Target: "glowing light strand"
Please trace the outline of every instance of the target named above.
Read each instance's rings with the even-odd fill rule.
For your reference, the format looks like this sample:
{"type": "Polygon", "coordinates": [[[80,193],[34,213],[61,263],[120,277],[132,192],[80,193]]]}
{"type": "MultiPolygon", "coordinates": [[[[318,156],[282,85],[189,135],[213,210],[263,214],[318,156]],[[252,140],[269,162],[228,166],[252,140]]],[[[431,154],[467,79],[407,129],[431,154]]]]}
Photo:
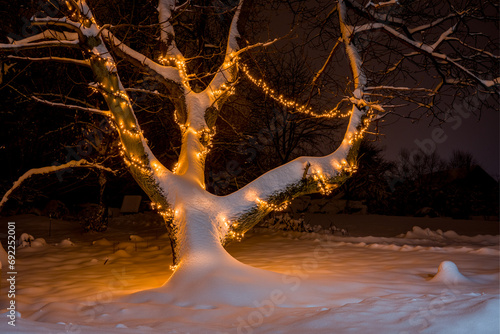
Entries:
{"type": "Polygon", "coordinates": [[[283,211],[287,209],[291,202],[290,201],[286,201],[278,205],[279,204],[275,204],[267,202],[267,201],[256,198],[256,203],[262,208],[267,210],[278,211],[283,211]]]}
{"type": "Polygon", "coordinates": [[[234,229],[238,227],[238,223],[229,221],[225,218],[222,218],[223,226],[221,226],[220,231],[221,240],[222,242],[224,238],[230,237],[229,238],[237,241],[241,241],[244,236],[244,233],[236,232],[234,229]],[[222,232],[227,230],[227,233],[222,232]]]}
{"type": "Polygon", "coordinates": [[[183,59],[175,57],[169,56],[171,57],[165,57],[161,56],[158,58],[158,62],[164,66],[169,66],[174,67],[178,69],[180,78],[182,79],[182,83],[184,87],[190,89],[189,80],[189,75],[187,74],[186,63],[183,59]]]}
{"type": "Polygon", "coordinates": [[[240,68],[249,81],[259,88],[268,96],[285,107],[293,109],[297,112],[320,118],[320,117],[329,118],[343,118],[351,116],[351,111],[344,113],[337,109],[333,109],[329,111],[319,114],[313,111],[312,108],[292,100],[286,98],[281,95],[277,95],[275,91],[266,83],[261,79],[257,79],[250,74],[248,68],[245,64],[241,64],[240,68]]]}

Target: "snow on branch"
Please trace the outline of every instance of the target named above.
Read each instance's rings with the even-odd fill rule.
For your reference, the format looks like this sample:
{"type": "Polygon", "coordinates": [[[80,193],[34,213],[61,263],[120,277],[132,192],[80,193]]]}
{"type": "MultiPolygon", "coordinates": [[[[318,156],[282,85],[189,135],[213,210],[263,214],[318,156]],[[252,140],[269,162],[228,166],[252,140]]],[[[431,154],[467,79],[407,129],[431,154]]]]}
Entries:
{"type": "Polygon", "coordinates": [[[408,29],[409,33],[413,35],[414,34],[430,28],[434,27],[447,20],[458,16],[458,14],[454,13],[443,17],[439,18],[432,22],[423,25],[408,29]]]}
{"type": "Polygon", "coordinates": [[[154,91],[146,89],[135,88],[131,88],[129,87],[124,89],[127,91],[132,92],[141,93],[158,96],[159,97],[168,98],[169,96],[162,94],[156,90],[154,91]]]}
{"type": "Polygon", "coordinates": [[[374,30],[382,28],[383,24],[381,23],[368,23],[366,24],[353,27],[352,35],[353,34],[358,34],[367,31],[374,30]]]}
{"type": "MultiPolygon", "coordinates": [[[[424,54],[432,58],[436,58],[444,61],[452,65],[460,70],[477,82],[482,85],[486,88],[490,88],[498,84],[498,80],[485,80],[480,78],[473,73],[468,69],[454,60],[447,56],[446,54],[434,52],[433,46],[428,45],[418,41],[412,40],[388,26],[382,24],[381,29],[403,42],[424,54]]],[[[446,35],[446,32],[442,33],[446,35]]]]}
{"type": "Polygon", "coordinates": [[[13,186],[5,193],[0,203],[0,210],[7,201],[12,192],[22,184],[25,180],[34,175],[41,174],[46,174],[56,172],[63,169],[77,167],[96,168],[114,173],[116,172],[111,169],[103,166],[99,164],[89,162],[83,159],[76,161],[71,161],[67,163],[61,165],[57,165],[31,169],[24,173],[18,180],[14,182],[13,186]]]}
{"type": "Polygon", "coordinates": [[[338,4],[340,21],[342,33],[342,39],[355,83],[353,95],[349,100],[352,104],[349,122],[342,143],[333,153],[322,157],[303,156],[282,165],[266,173],[235,192],[220,199],[228,209],[223,215],[236,223],[231,225],[220,223],[222,231],[226,228],[229,232],[238,235],[244,232],[250,224],[244,223],[253,219],[258,219],[271,210],[279,210],[298,195],[319,191],[326,194],[341,183],[345,176],[356,169],[354,158],[357,151],[357,145],[370,124],[370,120],[374,115],[374,111],[383,111],[382,107],[363,98],[363,92],[366,82],[361,59],[355,47],[350,41],[352,34],[346,22],[347,14],[345,2],[340,0],[338,4]],[[246,212],[242,216],[241,212],[246,212]]]}
{"type": "Polygon", "coordinates": [[[431,47],[434,51],[435,50],[452,34],[456,31],[457,24],[454,25],[442,33],[437,40],[431,47]]]}
{"type": "Polygon", "coordinates": [[[115,36],[110,30],[104,29],[102,32],[102,36],[114,47],[119,50],[122,56],[130,61],[134,61],[151,70],[165,79],[172,81],[179,84],[182,83],[182,80],[178,70],[174,67],[161,65],[152,60],[141,53],[136,51],[128,46],[115,36]]]}
{"type": "Polygon", "coordinates": [[[94,108],[85,107],[76,105],[71,105],[63,103],[59,103],[41,99],[35,96],[30,97],[36,101],[50,106],[66,108],[70,109],[83,111],[90,112],[95,114],[99,114],[104,116],[111,117],[112,113],[109,111],[102,110],[94,108]]]}
{"type": "Polygon", "coordinates": [[[453,59],[443,53],[435,52],[435,49],[445,40],[450,38],[449,35],[454,32],[454,26],[444,31],[433,45],[425,44],[424,42],[415,40],[410,38],[391,27],[383,23],[369,23],[355,28],[353,34],[369,30],[379,29],[383,31],[416,50],[420,53],[429,57],[443,61],[453,66],[486,88],[491,88],[499,84],[499,78],[491,80],[486,80],[479,77],[469,69],[459,63],[460,59],[453,59]]]}
{"type": "Polygon", "coordinates": [[[5,44],[0,44],[0,51],[17,51],[33,49],[37,49],[49,47],[63,47],[76,48],[80,48],[78,40],[64,41],[66,40],[58,40],[56,41],[44,41],[32,43],[27,43],[5,44]]]}
{"type": "Polygon", "coordinates": [[[267,42],[261,42],[246,46],[247,47],[242,48],[237,51],[233,51],[232,55],[230,56],[234,57],[246,52],[252,49],[259,47],[265,47],[269,46],[282,39],[286,37],[287,35],[282,37],[276,38],[267,42]]]}
{"type": "MultiPolygon", "coordinates": [[[[217,72],[204,92],[207,93],[212,102],[221,101],[233,92],[231,85],[226,85],[236,81],[237,63],[237,53],[239,49],[239,46],[236,39],[240,36],[238,30],[237,25],[243,1],[244,0],[240,0],[232,19],[230,28],[229,30],[224,62],[220,66],[217,71],[217,72]]],[[[260,45],[250,46],[249,48],[256,47],[260,45]]],[[[259,43],[263,45],[264,43],[259,43]]]]}
{"type": "Polygon", "coordinates": [[[226,51],[226,55],[228,55],[238,50],[239,46],[236,39],[240,37],[239,32],[237,26],[241,9],[244,0],[240,0],[237,8],[236,9],[235,13],[233,16],[230,28],[229,33],[226,51]]]}
{"type": "Polygon", "coordinates": [[[70,27],[76,31],[80,31],[81,27],[81,23],[80,23],[73,21],[66,17],[58,18],[47,17],[41,18],[36,18],[35,16],[33,24],[49,24],[58,25],[66,27],[70,27]]]}
{"type": "Polygon", "coordinates": [[[90,66],[90,62],[86,60],[82,60],[69,58],[57,57],[52,56],[46,57],[32,57],[16,56],[10,55],[5,58],[21,60],[36,61],[52,61],[56,62],[67,63],[83,66],[89,67],[90,66]]]}
{"type": "Polygon", "coordinates": [[[390,0],[386,1],[383,1],[376,3],[369,1],[365,8],[372,7],[375,9],[378,9],[390,6],[397,4],[399,4],[399,0],[390,0]]]}
{"type": "MultiPolygon", "coordinates": [[[[229,209],[226,214],[231,220],[237,217],[240,212],[244,212],[257,207],[269,206],[271,209],[275,209],[268,199],[281,195],[286,189],[295,187],[304,182],[311,182],[315,191],[319,191],[327,193],[336,186],[330,182],[346,173],[350,173],[356,166],[350,166],[348,161],[352,146],[355,140],[359,140],[369,123],[369,119],[363,116],[366,111],[360,109],[355,105],[352,106],[351,118],[341,145],[331,154],[321,157],[317,157],[303,156],[280,166],[266,173],[235,192],[221,199],[229,209]]],[[[281,205],[284,203],[275,203],[281,205]]]]}
{"type": "Polygon", "coordinates": [[[370,11],[366,9],[360,4],[354,0],[345,0],[345,3],[350,7],[359,12],[361,15],[369,18],[379,22],[384,22],[390,24],[394,24],[398,26],[404,25],[404,20],[394,17],[388,13],[384,13],[384,14],[373,11],[370,11]]]}
{"type": "Polygon", "coordinates": [[[78,40],[78,33],[72,33],[65,31],[64,32],[47,29],[42,32],[38,34],[25,38],[21,40],[16,40],[12,41],[12,44],[23,44],[35,42],[45,40],[73,41],[78,40]]]}
{"type": "Polygon", "coordinates": [[[172,13],[176,8],[175,3],[177,2],[174,0],[159,0],[157,9],[158,13],[158,18],[160,25],[160,40],[162,43],[164,57],[170,56],[176,58],[183,58],[183,55],[177,47],[175,41],[175,32],[173,26],[170,21],[172,18],[172,13]]]}
{"type": "Polygon", "coordinates": [[[409,87],[386,86],[374,86],[370,87],[365,87],[365,90],[369,91],[370,90],[388,90],[407,91],[422,91],[430,93],[434,93],[434,90],[427,88],[417,87],[413,88],[409,87]]]}

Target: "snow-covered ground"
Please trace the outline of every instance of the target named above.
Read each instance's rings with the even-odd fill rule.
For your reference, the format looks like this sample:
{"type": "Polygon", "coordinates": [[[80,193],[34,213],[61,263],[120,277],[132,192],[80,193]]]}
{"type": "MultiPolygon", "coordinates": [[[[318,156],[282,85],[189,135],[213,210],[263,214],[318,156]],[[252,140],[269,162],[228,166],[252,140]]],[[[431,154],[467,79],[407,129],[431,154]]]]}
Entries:
{"type": "MultiPolygon", "coordinates": [[[[144,301],[144,295],[136,292],[161,286],[171,274],[169,242],[160,221],[149,213],[116,218],[105,233],[81,234],[75,222],[53,221],[49,237],[49,218],[28,215],[1,218],[0,233],[4,247],[8,221],[15,221],[17,238],[26,233],[40,239],[16,250],[16,309],[18,313],[15,327],[9,326],[6,308],[9,304],[6,268],[2,269],[0,333],[9,333],[298,333],[499,333],[500,306],[499,293],[499,236],[482,235],[468,236],[416,227],[398,236],[388,233],[384,236],[351,236],[335,236],[312,233],[277,232],[261,228],[246,236],[242,242],[230,245],[228,250],[237,259],[252,266],[285,274],[281,287],[270,290],[266,298],[257,298],[249,305],[226,305],[217,301],[225,293],[224,286],[212,286],[213,303],[198,302],[194,291],[189,303],[162,303],[161,298],[144,301]]],[[[387,226],[386,218],[378,216],[348,216],[350,220],[362,219],[374,226],[387,226]]],[[[265,287],[267,282],[263,280],[249,283],[265,287]]],[[[408,218],[399,218],[402,224],[408,224],[408,218]]],[[[200,277],[199,286],[205,283],[200,277]]]]}

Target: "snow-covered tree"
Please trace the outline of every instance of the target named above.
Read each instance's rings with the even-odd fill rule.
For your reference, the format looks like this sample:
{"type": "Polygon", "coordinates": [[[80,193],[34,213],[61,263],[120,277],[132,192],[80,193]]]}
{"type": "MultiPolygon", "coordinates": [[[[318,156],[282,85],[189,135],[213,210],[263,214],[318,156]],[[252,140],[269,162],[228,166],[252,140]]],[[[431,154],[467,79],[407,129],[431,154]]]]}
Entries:
{"type": "MultiPolygon", "coordinates": [[[[155,5],[157,18],[154,24],[143,24],[144,31],[158,35],[159,43],[153,46],[144,44],[127,21],[128,13],[122,13],[124,24],[109,24],[104,2],[67,0],[44,2],[46,15],[35,15],[31,20],[38,33],[0,45],[2,61],[58,62],[81,67],[91,71],[93,78],[87,82],[89,91],[99,94],[105,102],[106,108],[71,103],[71,98],[61,102],[35,97],[38,102],[57,107],[64,103],[69,108],[100,115],[109,121],[118,134],[122,158],[130,172],[164,218],[173,249],[175,270],[166,287],[178,294],[194,289],[202,294],[208,287],[195,284],[203,277],[211,279],[207,284],[222,284],[237,291],[239,285],[261,279],[280,283],[280,276],[245,266],[231,257],[223,247],[231,241],[239,239],[268,213],[285,207],[297,196],[315,192],[328,193],[341,184],[356,169],[357,149],[372,120],[382,121],[386,114],[399,113],[412,117],[421,110],[444,122],[455,114],[453,109],[439,109],[438,97],[452,91],[457,98],[462,94],[498,94],[498,52],[495,40],[482,30],[495,25],[495,15],[487,14],[489,10],[497,11],[497,4],[481,1],[462,1],[458,4],[445,1],[366,1],[352,0],[324,1],[288,1],[275,9],[284,20],[299,28],[283,38],[250,41],[241,33],[263,9],[265,4],[254,1],[191,1],[159,0],[155,5]],[[303,156],[274,168],[227,196],[216,196],[206,190],[206,160],[215,132],[219,113],[243,79],[261,90],[262,97],[273,99],[291,112],[322,118],[347,118],[348,123],[340,144],[334,152],[321,157],[303,156]],[[309,67],[313,73],[309,93],[285,97],[259,76],[256,64],[249,55],[261,48],[272,48],[287,42],[287,38],[301,36],[328,51],[321,59],[312,50],[309,67]],[[158,95],[175,108],[175,120],[180,130],[181,146],[175,166],[167,166],[153,153],[136,117],[137,101],[130,96],[135,93],[158,95]],[[138,68],[154,85],[126,88],[121,76],[128,68],[138,68]],[[189,34],[196,30],[218,30],[212,36],[225,32],[218,42],[189,34]],[[331,100],[328,111],[316,113],[314,100],[325,97],[331,100]],[[220,25],[214,28],[207,24],[206,12],[220,25]],[[229,14],[232,18],[223,29],[224,18],[229,14]],[[329,90],[333,82],[339,91],[329,90]],[[210,57],[207,50],[215,50],[210,57]]],[[[72,167],[106,167],[79,159],[57,166],[28,171],[1,200],[3,205],[11,191],[30,175],[72,167]]]]}

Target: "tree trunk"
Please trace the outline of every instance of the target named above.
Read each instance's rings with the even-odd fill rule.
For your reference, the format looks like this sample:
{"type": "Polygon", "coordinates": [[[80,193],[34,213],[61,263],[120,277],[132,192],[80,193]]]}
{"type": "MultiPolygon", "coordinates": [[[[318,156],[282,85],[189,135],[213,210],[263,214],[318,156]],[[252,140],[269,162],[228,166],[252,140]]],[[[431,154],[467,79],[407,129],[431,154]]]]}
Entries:
{"type": "MultiPolygon", "coordinates": [[[[294,297],[293,293],[298,289],[297,278],[253,267],[242,263],[229,254],[223,246],[223,235],[216,222],[220,218],[219,202],[201,189],[190,188],[185,194],[187,198],[179,198],[179,203],[175,208],[176,213],[174,220],[177,232],[178,250],[177,264],[172,275],[164,285],[158,288],[139,292],[129,297],[128,302],[151,302],[161,304],[173,304],[184,307],[214,308],[218,305],[229,305],[253,307],[279,293],[284,301],[300,303],[300,298],[294,297]]],[[[305,291],[313,288],[304,286],[300,288],[305,291]]]]}

